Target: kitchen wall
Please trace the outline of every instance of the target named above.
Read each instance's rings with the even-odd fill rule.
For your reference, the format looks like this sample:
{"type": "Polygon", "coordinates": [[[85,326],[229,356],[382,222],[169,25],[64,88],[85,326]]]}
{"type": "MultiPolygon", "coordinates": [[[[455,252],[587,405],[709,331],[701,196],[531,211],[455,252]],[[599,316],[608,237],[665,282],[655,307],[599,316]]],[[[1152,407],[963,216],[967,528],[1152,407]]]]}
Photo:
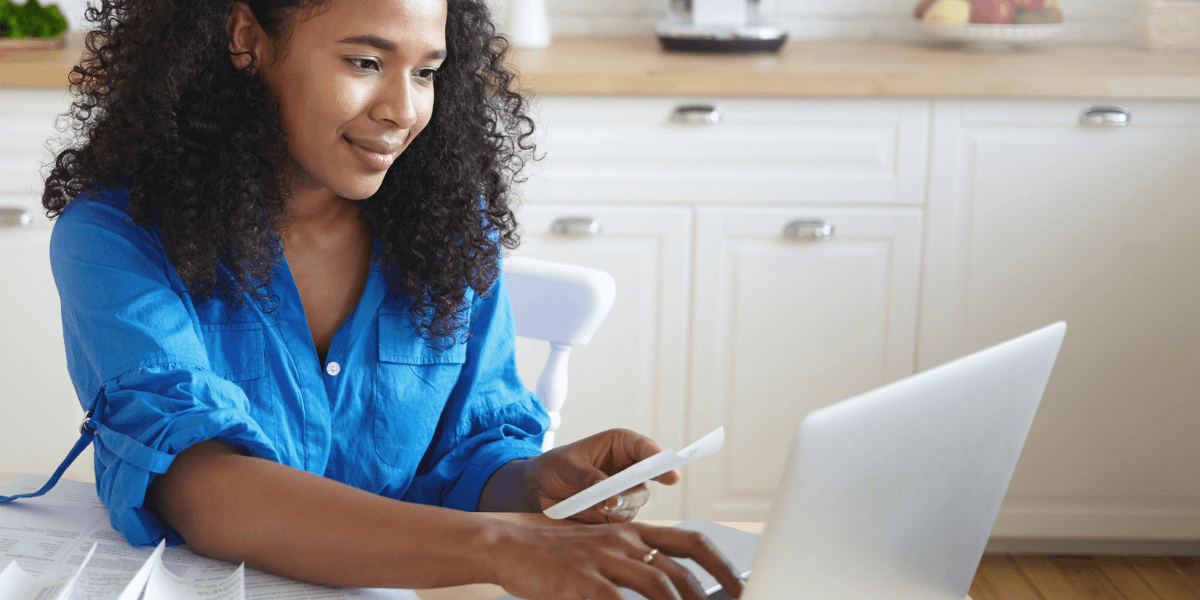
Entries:
{"type": "MultiPolygon", "coordinates": [[[[774,10],[780,22],[787,27],[793,39],[829,38],[901,38],[914,36],[909,24],[911,11],[918,0],[760,0],[768,10],[774,10]]],[[[668,0],[547,0],[554,36],[576,36],[651,35],[656,22],[665,12],[668,0]]],[[[1100,42],[1126,42],[1132,40],[1132,22],[1136,0],[1059,0],[1066,19],[1060,39],[1100,42]]],[[[82,23],[87,0],[55,0],[77,30],[82,23]]],[[[498,13],[502,13],[504,0],[494,0],[498,13]]]]}

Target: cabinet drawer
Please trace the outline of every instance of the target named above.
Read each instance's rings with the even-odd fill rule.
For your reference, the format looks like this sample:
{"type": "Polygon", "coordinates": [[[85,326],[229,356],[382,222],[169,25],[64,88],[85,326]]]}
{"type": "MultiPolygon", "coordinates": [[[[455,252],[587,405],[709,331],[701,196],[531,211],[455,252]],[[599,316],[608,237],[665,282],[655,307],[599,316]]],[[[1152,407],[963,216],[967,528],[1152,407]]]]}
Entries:
{"type": "Polygon", "coordinates": [[[533,200],[560,201],[804,202],[878,204],[918,204],[923,202],[930,103],[924,100],[768,100],[741,98],[715,98],[545,97],[537,105],[539,153],[546,158],[532,166],[525,194],[533,200]],[[681,106],[714,106],[721,114],[717,124],[677,122],[671,118],[681,106]]]}

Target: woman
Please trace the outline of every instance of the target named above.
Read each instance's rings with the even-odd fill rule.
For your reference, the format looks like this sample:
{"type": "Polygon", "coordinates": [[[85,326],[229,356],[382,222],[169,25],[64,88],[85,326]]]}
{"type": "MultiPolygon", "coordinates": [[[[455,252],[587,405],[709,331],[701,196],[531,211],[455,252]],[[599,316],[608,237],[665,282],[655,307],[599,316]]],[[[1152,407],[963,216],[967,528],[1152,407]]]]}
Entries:
{"type": "Polygon", "coordinates": [[[702,537],[629,522],[648,495],[642,486],[580,514],[574,527],[520,527],[466,511],[539,511],[659,450],[652,441],[629,431],[609,431],[541,455],[538,450],[547,415],[514,373],[511,313],[499,266],[500,249],[517,245],[508,184],[520,169],[532,125],[503,65],[504,48],[479,0],[190,0],[186,2],[107,0],[90,12],[89,56],[71,75],[80,98],[73,111],[83,144],[60,154],[45,187],[44,206],[57,222],[50,250],[62,301],[69,370],[95,431],[97,487],[115,526],[134,544],[184,540],[197,551],[296,578],[331,585],[421,588],[491,581],[524,598],[619,598],[619,584],[657,599],[703,597],[694,579],[667,555],[694,557],[736,595],[742,587],[727,563],[702,537]]]}

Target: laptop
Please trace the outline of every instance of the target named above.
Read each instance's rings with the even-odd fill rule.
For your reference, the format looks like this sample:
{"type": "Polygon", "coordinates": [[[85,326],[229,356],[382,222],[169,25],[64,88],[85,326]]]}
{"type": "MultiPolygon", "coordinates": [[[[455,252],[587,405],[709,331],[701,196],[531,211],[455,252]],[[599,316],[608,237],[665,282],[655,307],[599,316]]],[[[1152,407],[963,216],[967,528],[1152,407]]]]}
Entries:
{"type": "MultiPolygon", "coordinates": [[[[741,600],[963,600],[969,589],[1065,335],[1066,323],[1060,322],[811,413],[799,424],[761,537],[707,521],[685,521],[677,526],[704,532],[749,579],[741,600]]],[[[691,560],[681,560],[697,577],[713,599],[727,598],[715,579],[691,560]]],[[[623,589],[630,600],[642,600],[642,595],[623,589]]]]}

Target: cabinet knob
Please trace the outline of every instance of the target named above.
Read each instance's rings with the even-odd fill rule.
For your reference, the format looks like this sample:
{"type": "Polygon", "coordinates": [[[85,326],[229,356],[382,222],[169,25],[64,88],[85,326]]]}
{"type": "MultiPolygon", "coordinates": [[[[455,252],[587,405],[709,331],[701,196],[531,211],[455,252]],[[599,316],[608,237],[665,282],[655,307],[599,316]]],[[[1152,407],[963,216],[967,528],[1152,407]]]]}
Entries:
{"type": "Polygon", "coordinates": [[[551,232],[555,234],[568,236],[585,237],[596,236],[600,234],[601,230],[601,223],[597,218],[589,217],[574,216],[572,217],[561,217],[555,220],[551,226],[551,232]]]}
{"type": "Polygon", "coordinates": [[[1079,120],[1081,124],[1089,126],[1103,126],[1114,127],[1125,126],[1129,123],[1130,115],[1129,110],[1122,106],[1095,106],[1085,109],[1079,120]]]}
{"type": "Polygon", "coordinates": [[[721,110],[717,107],[712,105],[694,104],[696,105],[683,105],[676,107],[671,116],[673,122],[690,124],[713,125],[720,123],[722,116],[721,110]]]}
{"type": "Polygon", "coordinates": [[[0,209],[0,228],[19,227],[29,226],[33,220],[33,213],[23,208],[8,207],[4,207],[0,209]]]}
{"type": "Polygon", "coordinates": [[[789,222],[785,226],[783,230],[783,236],[788,239],[809,240],[825,240],[832,239],[834,235],[834,225],[832,221],[821,219],[802,219],[789,222]]]}

